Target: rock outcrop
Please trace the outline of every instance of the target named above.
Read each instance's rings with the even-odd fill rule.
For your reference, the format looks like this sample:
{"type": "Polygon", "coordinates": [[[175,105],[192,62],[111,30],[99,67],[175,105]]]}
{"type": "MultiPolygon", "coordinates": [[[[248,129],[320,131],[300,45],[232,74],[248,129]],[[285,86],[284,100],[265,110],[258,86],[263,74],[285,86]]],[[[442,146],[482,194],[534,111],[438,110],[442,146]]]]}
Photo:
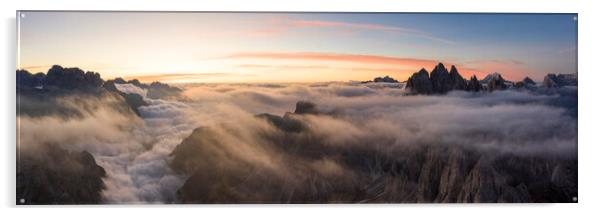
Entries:
{"type": "Polygon", "coordinates": [[[78,152],[71,152],[63,149],[55,145],[40,147],[35,154],[22,154],[18,162],[17,177],[17,204],[98,204],[101,200],[101,191],[105,188],[102,178],[106,176],[105,170],[96,163],[94,157],[86,151],[78,152]]]}
{"type": "Polygon", "coordinates": [[[509,87],[506,83],[506,80],[498,73],[492,73],[494,74],[490,74],[482,81],[485,82],[487,85],[487,90],[491,91],[500,90],[504,90],[508,88],[509,87]]]}
{"type": "MultiPolygon", "coordinates": [[[[306,112],[287,113],[284,117],[268,114],[257,115],[257,119],[263,119],[278,128],[277,132],[255,128],[250,130],[258,130],[251,136],[262,141],[254,144],[260,149],[268,148],[270,153],[284,159],[277,162],[278,168],[268,168],[262,163],[251,163],[249,158],[236,157],[241,146],[234,147],[218,134],[223,130],[206,127],[199,128],[174,149],[172,166],[176,170],[190,176],[177,193],[182,203],[348,203],[443,202],[447,203],[468,202],[572,202],[577,195],[577,159],[550,155],[521,155],[481,150],[460,146],[425,143],[397,151],[393,154],[366,147],[377,144],[372,140],[357,140],[357,145],[334,146],[316,132],[304,127],[291,130],[290,124],[306,125],[310,123],[303,118],[306,112]],[[335,169],[323,163],[324,158],[333,158],[345,171],[335,169]],[[320,169],[314,169],[311,164],[320,164],[320,169]],[[322,172],[329,169],[328,175],[322,172]]],[[[297,110],[315,110],[316,104],[298,103],[297,110]]],[[[238,140],[249,136],[231,132],[232,140],[238,140]]],[[[395,140],[379,139],[381,145],[393,144],[395,140]]]]}
{"type": "Polygon", "coordinates": [[[531,78],[527,76],[528,77],[525,77],[522,81],[525,85],[529,86],[530,85],[535,86],[536,84],[531,78]]]}
{"type": "Polygon", "coordinates": [[[466,90],[468,91],[475,92],[479,92],[483,90],[483,86],[482,85],[476,77],[474,74],[469,81],[467,85],[467,86],[466,90]]]}
{"type": "Polygon", "coordinates": [[[454,65],[453,64],[450,70],[451,88],[453,90],[467,90],[467,83],[465,79],[461,76],[454,65]]]}
{"type": "Polygon", "coordinates": [[[380,82],[393,83],[397,83],[400,81],[393,79],[395,78],[392,78],[388,76],[383,76],[385,77],[378,77],[374,78],[373,82],[380,82]]]}
{"type": "Polygon", "coordinates": [[[174,98],[178,96],[182,91],[180,88],[174,87],[167,84],[162,83],[158,82],[154,82],[149,85],[147,89],[148,89],[147,96],[152,99],[165,99],[174,98]]]}
{"type": "Polygon", "coordinates": [[[419,72],[415,73],[409,78],[407,82],[406,87],[411,93],[418,94],[444,94],[452,90],[467,90],[468,85],[465,79],[460,75],[455,66],[452,65],[450,73],[441,62],[432,70],[429,77],[429,73],[423,68],[419,72]]]}
{"type": "Polygon", "coordinates": [[[408,80],[406,85],[406,89],[413,93],[420,94],[430,94],[434,93],[433,86],[433,85],[430,80],[428,72],[423,68],[418,72],[414,73],[408,80]]]}
{"type": "Polygon", "coordinates": [[[430,80],[433,86],[433,89],[434,93],[443,94],[448,92],[448,91],[452,90],[452,82],[450,74],[442,63],[439,63],[431,72],[430,76],[430,80]]]}
{"type": "Polygon", "coordinates": [[[543,86],[549,88],[554,88],[568,86],[577,86],[577,74],[548,74],[544,79],[542,85],[543,86]]]}
{"type": "Polygon", "coordinates": [[[318,114],[318,111],[315,104],[310,102],[304,101],[300,101],[296,103],[296,105],[294,113],[297,114],[318,114]]]}
{"type": "Polygon", "coordinates": [[[16,75],[17,83],[16,87],[18,88],[16,89],[32,89],[36,88],[38,89],[42,89],[44,84],[45,74],[40,72],[41,73],[32,74],[29,72],[25,70],[17,70],[16,75]]]}
{"type": "Polygon", "coordinates": [[[53,65],[48,71],[44,80],[45,87],[50,88],[58,88],[71,90],[90,91],[98,91],[102,86],[104,82],[98,73],[87,71],[89,72],[85,72],[78,68],[64,68],[57,65],[53,65]]]}
{"type": "Polygon", "coordinates": [[[528,77],[525,77],[524,79],[515,83],[513,83],[512,87],[516,89],[526,89],[533,90],[536,88],[536,84],[533,80],[528,77]]]}

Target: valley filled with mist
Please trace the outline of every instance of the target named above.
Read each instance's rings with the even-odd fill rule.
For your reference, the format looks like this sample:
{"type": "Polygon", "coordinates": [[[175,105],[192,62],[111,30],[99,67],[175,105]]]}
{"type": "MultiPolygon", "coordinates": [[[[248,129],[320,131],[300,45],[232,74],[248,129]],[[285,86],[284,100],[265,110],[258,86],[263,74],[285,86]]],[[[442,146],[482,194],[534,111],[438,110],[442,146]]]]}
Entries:
{"type": "Polygon", "coordinates": [[[184,203],[346,203],[489,202],[574,202],[577,192],[577,74],[551,74],[538,81],[527,78],[515,81],[505,80],[501,73],[494,73],[480,80],[475,77],[462,77],[455,67],[439,64],[431,70],[418,70],[407,80],[399,81],[387,76],[367,81],[296,83],[198,83],[186,84],[142,83],[137,80],[112,79],[103,81],[101,74],[54,65],[48,72],[35,74],[22,70],[17,71],[17,125],[18,131],[17,156],[17,204],[93,204],[184,203]]]}

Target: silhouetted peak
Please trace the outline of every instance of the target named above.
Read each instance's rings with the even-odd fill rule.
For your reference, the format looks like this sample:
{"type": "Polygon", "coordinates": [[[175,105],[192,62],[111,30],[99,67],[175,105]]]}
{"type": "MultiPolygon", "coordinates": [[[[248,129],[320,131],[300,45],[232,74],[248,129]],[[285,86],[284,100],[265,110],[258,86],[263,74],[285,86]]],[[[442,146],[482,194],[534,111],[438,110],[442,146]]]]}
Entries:
{"type": "Polygon", "coordinates": [[[49,70],[49,71],[52,70],[61,70],[64,68],[62,66],[58,65],[53,65],[49,70]]]}
{"type": "Polygon", "coordinates": [[[400,82],[388,76],[383,76],[385,77],[378,77],[374,78],[373,82],[380,82],[392,83],[396,83],[400,82]]]}
{"type": "Polygon", "coordinates": [[[536,84],[531,78],[527,76],[527,78],[526,76],[523,80],[523,83],[526,85],[536,85],[536,84]]]}
{"type": "Polygon", "coordinates": [[[450,72],[451,86],[452,90],[466,90],[467,86],[466,80],[461,76],[454,65],[452,65],[451,68],[450,72]]]}
{"type": "Polygon", "coordinates": [[[467,84],[467,91],[478,92],[482,90],[482,85],[479,81],[475,75],[472,75],[470,79],[467,84]]]}
{"type": "Polygon", "coordinates": [[[123,78],[119,77],[114,79],[114,83],[119,84],[125,84],[127,83],[123,78]]]}
{"type": "Polygon", "coordinates": [[[487,75],[484,80],[487,84],[487,87],[489,91],[499,90],[503,90],[508,88],[508,84],[507,86],[506,81],[502,76],[502,75],[496,72],[495,72],[491,74],[487,75]]]}
{"type": "Polygon", "coordinates": [[[93,90],[97,90],[103,85],[104,81],[101,79],[100,74],[91,71],[85,72],[81,69],[76,67],[72,68],[64,68],[58,65],[53,65],[48,71],[46,75],[45,81],[45,85],[52,86],[62,89],[69,89],[86,90],[84,91],[93,90]]]}
{"type": "Polygon", "coordinates": [[[429,73],[425,70],[427,69],[422,68],[419,72],[414,73],[413,75],[409,77],[406,83],[406,87],[405,88],[410,90],[412,93],[425,94],[431,94],[433,91],[433,87],[431,81],[429,77],[429,73]]]}
{"type": "Polygon", "coordinates": [[[450,70],[450,74],[459,74],[459,73],[456,68],[455,65],[452,65],[450,70]]]}

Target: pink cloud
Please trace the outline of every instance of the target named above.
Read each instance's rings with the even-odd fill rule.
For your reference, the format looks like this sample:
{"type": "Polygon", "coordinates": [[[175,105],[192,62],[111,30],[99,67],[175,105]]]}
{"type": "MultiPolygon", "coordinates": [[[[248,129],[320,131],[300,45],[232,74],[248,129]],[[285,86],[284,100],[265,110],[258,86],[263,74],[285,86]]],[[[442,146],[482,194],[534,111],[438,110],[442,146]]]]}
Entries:
{"type": "Polygon", "coordinates": [[[312,52],[281,53],[276,52],[247,52],[243,53],[237,53],[224,57],[227,58],[248,58],[271,59],[293,59],[304,60],[327,61],[332,61],[353,62],[358,63],[379,64],[403,66],[414,67],[420,67],[424,65],[433,65],[439,62],[432,60],[410,58],[405,58],[386,56],[371,55],[351,54],[326,53],[312,52]]]}
{"type": "Polygon", "coordinates": [[[281,16],[276,19],[269,20],[267,23],[268,27],[252,30],[250,35],[261,36],[272,36],[286,32],[291,29],[296,28],[332,28],[343,29],[338,33],[343,33],[348,34],[352,31],[360,31],[364,30],[375,31],[382,31],[392,33],[406,34],[442,43],[453,44],[454,42],[449,40],[437,37],[427,32],[409,28],[404,28],[396,26],[392,26],[368,23],[360,23],[344,22],[320,20],[313,20],[293,19],[285,16],[281,16]]]}
{"type": "MultiPolygon", "coordinates": [[[[381,71],[384,73],[390,72],[399,74],[407,77],[423,68],[430,72],[441,61],[449,70],[452,65],[449,61],[428,59],[396,57],[392,56],[353,54],[310,52],[244,52],[242,53],[235,53],[221,58],[237,58],[260,59],[283,60],[290,60],[338,62],[358,63],[375,66],[351,67],[335,67],[323,65],[276,65],[254,64],[237,65],[240,67],[252,68],[281,69],[313,69],[317,70],[324,69],[332,69],[354,71],[377,72],[381,71]],[[384,65],[392,66],[394,67],[383,67],[384,65]]],[[[462,76],[468,80],[474,74],[480,79],[493,72],[498,72],[502,74],[505,79],[516,81],[521,80],[526,76],[537,78],[534,71],[527,68],[524,62],[517,60],[475,60],[460,62],[454,64],[462,76]]]]}
{"type": "Polygon", "coordinates": [[[472,68],[478,68],[478,70],[475,69],[475,74],[480,78],[482,78],[488,74],[494,72],[499,72],[506,79],[516,81],[522,80],[525,76],[529,76],[538,80],[539,76],[537,72],[527,67],[524,62],[517,60],[478,60],[465,63],[474,67],[472,68]]]}
{"type": "Polygon", "coordinates": [[[144,83],[148,83],[156,81],[167,82],[179,81],[184,80],[199,80],[217,77],[221,77],[232,76],[232,74],[226,73],[217,72],[215,73],[182,73],[160,74],[145,75],[133,76],[127,76],[123,78],[127,80],[132,79],[137,79],[144,83]]]}

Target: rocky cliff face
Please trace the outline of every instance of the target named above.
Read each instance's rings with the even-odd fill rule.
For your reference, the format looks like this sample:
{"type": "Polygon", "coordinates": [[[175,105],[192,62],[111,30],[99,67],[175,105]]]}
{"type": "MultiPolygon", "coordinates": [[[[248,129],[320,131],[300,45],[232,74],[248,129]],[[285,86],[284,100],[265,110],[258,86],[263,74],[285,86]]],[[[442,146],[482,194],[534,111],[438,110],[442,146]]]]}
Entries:
{"type": "Polygon", "coordinates": [[[447,92],[451,90],[453,85],[450,74],[442,63],[439,63],[431,72],[430,76],[430,80],[433,86],[433,89],[434,93],[442,94],[447,92]]]}
{"type": "Polygon", "coordinates": [[[461,76],[454,65],[452,65],[450,72],[451,85],[451,89],[454,90],[467,90],[467,83],[465,79],[461,76]]]}
{"type": "Polygon", "coordinates": [[[96,164],[94,157],[89,153],[85,151],[81,152],[71,152],[54,145],[39,147],[37,154],[22,154],[18,162],[17,181],[17,204],[95,204],[101,202],[101,190],[105,188],[102,179],[106,174],[104,169],[96,164]]]}
{"type": "Polygon", "coordinates": [[[418,72],[414,73],[408,80],[406,85],[406,89],[410,90],[412,93],[423,94],[430,94],[434,93],[433,86],[433,85],[429,77],[429,75],[427,71],[423,68],[418,72]]]}

